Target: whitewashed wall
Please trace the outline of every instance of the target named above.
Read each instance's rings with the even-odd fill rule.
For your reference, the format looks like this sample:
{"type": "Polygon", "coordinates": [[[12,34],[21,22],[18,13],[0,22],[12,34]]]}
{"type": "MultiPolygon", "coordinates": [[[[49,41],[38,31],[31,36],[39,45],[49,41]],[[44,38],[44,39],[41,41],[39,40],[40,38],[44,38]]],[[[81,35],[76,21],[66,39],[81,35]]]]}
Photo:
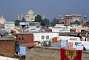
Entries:
{"type": "Polygon", "coordinates": [[[38,41],[42,42],[43,41],[50,40],[51,41],[53,37],[58,37],[59,35],[59,33],[57,32],[37,32],[33,33],[34,37],[34,41],[38,41]],[[49,36],[49,39],[46,39],[46,36],[49,36]],[[42,39],[42,36],[44,36],[44,39],[42,39]]]}
{"type": "Polygon", "coordinates": [[[0,56],[0,60],[18,60],[20,59],[12,58],[8,57],[0,56]]]}

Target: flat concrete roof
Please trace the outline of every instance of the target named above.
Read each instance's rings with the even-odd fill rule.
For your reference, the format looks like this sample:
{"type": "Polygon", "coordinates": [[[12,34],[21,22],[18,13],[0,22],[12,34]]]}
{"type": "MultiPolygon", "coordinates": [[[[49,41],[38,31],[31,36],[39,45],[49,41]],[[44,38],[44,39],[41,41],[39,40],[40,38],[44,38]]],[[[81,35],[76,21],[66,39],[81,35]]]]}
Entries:
{"type": "Polygon", "coordinates": [[[5,40],[11,41],[15,41],[17,39],[10,37],[11,38],[5,37],[0,37],[0,41],[5,40]]]}

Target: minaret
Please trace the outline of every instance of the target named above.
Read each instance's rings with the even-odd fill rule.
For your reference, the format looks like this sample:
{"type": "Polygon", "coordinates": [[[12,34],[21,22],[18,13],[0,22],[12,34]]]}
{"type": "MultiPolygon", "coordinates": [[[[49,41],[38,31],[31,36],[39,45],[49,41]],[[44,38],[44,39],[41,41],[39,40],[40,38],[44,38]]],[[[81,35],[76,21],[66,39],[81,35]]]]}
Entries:
{"type": "Polygon", "coordinates": [[[16,19],[17,20],[21,20],[21,16],[17,14],[16,19]]]}
{"type": "Polygon", "coordinates": [[[0,16],[0,28],[4,27],[6,20],[3,16],[0,16]]]}
{"type": "Polygon", "coordinates": [[[5,24],[6,20],[3,16],[0,16],[0,24],[5,24]]]}

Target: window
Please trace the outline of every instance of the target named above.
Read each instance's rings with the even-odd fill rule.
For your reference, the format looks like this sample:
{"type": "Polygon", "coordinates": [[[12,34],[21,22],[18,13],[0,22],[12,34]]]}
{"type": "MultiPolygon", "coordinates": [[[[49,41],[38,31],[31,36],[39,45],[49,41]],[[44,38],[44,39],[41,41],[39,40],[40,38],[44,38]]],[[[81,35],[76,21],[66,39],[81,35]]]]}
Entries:
{"type": "Polygon", "coordinates": [[[41,39],[44,39],[44,36],[41,36],[41,39]]]}
{"type": "Polygon", "coordinates": [[[46,36],[46,39],[49,39],[49,36],[46,36]]]}

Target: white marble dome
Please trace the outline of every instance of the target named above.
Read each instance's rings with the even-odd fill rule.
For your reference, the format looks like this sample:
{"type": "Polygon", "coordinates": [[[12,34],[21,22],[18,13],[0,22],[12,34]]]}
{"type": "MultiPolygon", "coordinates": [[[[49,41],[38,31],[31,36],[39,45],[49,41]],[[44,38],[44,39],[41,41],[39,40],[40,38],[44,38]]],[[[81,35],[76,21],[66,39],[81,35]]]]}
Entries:
{"type": "Polygon", "coordinates": [[[34,13],[34,11],[32,9],[28,11],[27,14],[29,15],[33,15],[34,13]]]}
{"type": "Polygon", "coordinates": [[[35,21],[35,12],[31,9],[30,9],[25,16],[25,20],[28,21],[35,21]]]}

